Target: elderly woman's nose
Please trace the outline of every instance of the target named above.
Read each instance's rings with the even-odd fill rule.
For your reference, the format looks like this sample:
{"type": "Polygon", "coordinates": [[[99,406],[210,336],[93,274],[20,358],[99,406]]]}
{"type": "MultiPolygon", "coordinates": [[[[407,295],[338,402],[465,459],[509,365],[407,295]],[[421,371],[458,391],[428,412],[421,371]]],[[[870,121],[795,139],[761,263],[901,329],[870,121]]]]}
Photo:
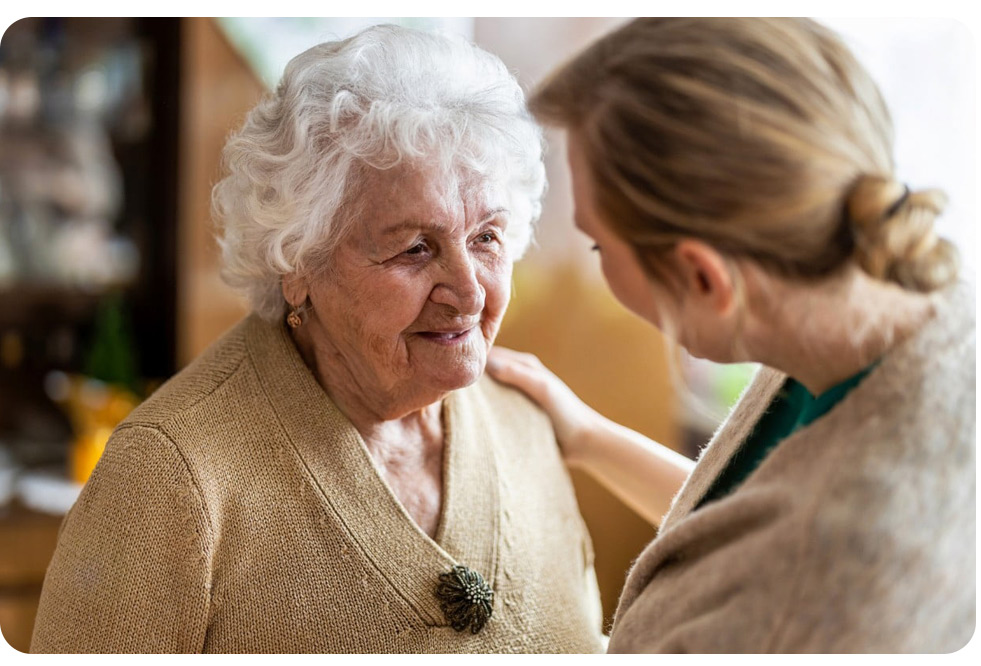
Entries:
{"type": "Polygon", "coordinates": [[[451,306],[464,315],[477,315],[484,309],[485,295],[485,288],[479,283],[476,261],[468,255],[448,257],[444,265],[444,270],[440,280],[432,292],[432,301],[451,306]]]}

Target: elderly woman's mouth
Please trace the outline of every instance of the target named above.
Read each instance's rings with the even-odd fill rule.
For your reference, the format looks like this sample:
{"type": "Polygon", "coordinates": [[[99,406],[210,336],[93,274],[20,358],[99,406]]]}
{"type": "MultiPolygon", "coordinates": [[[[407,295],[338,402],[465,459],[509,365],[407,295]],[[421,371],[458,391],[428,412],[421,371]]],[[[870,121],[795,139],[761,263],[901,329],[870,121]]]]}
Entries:
{"type": "Polygon", "coordinates": [[[461,344],[469,339],[470,335],[476,328],[475,326],[465,329],[457,329],[445,331],[421,331],[416,334],[426,340],[439,344],[448,345],[461,344]]]}

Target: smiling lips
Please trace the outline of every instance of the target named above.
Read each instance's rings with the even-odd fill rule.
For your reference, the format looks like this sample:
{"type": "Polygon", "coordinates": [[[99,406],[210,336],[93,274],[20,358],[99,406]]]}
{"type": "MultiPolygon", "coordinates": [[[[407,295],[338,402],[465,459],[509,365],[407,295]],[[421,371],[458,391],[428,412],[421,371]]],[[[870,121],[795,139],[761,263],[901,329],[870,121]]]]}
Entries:
{"type": "Polygon", "coordinates": [[[449,345],[453,345],[461,343],[467,340],[469,334],[473,331],[475,327],[462,330],[446,331],[435,331],[419,332],[418,335],[423,338],[436,344],[449,345]]]}

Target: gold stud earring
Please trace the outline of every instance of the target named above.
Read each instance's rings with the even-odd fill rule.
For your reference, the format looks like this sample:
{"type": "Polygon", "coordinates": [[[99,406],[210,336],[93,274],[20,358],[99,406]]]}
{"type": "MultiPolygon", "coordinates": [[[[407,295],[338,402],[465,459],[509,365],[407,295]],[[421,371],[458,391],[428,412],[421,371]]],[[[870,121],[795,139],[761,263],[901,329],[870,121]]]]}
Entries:
{"type": "Polygon", "coordinates": [[[303,323],[300,316],[301,306],[293,306],[286,319],[287,324],[293,329],[299,328],[303,323]]]}

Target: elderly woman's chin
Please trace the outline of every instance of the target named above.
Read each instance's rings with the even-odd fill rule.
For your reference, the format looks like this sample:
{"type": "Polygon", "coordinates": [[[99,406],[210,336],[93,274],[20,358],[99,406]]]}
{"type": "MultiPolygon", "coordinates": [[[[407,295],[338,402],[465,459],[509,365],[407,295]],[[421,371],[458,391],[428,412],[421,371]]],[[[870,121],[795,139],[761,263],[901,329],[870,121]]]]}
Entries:
{"type": "Polygon", "coordinates": [[[448,392],[466,387],[476,382],[483,373],[486,365],[487,352],[493,342],[485,339],[478,326],[461,333],[420,333],[412,335],[408,343],[410,361],[420,374],[425,376],[423,382],[437,392],[448,392]]]}

